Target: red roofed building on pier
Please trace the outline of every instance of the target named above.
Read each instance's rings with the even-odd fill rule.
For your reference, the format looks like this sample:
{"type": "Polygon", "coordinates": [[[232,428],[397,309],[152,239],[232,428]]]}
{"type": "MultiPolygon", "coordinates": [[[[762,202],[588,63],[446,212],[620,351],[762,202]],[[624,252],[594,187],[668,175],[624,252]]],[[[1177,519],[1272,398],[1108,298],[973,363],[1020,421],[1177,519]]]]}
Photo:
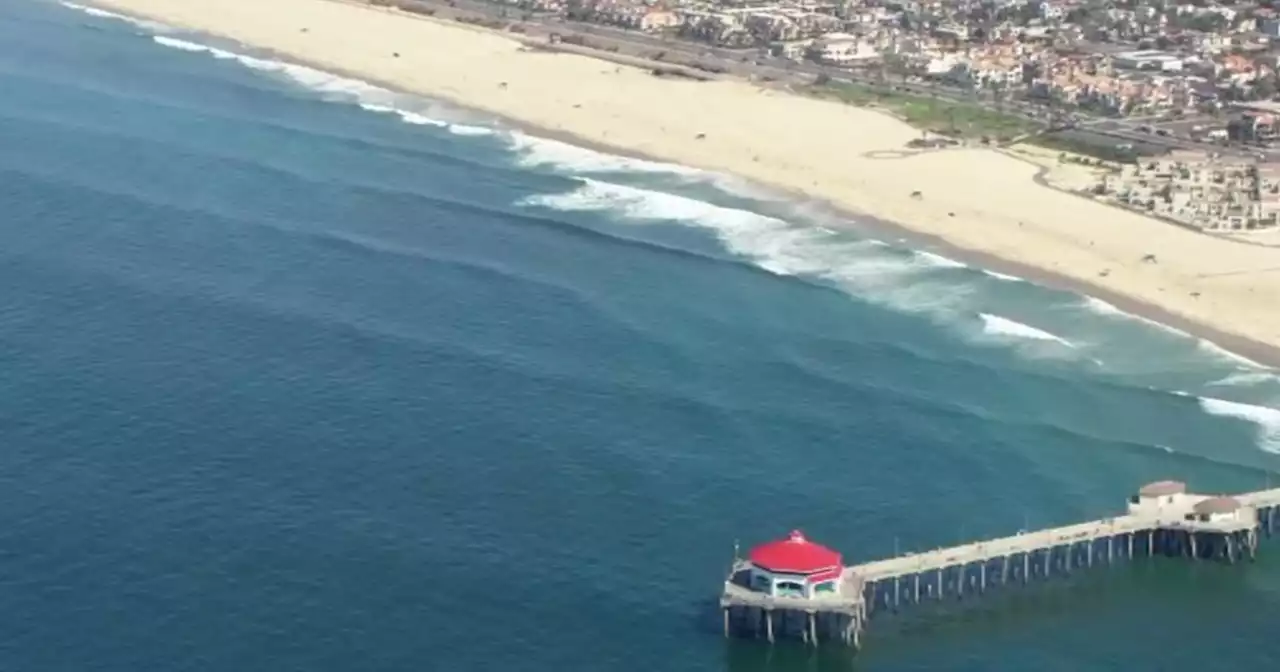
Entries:
{"type": "Polygon", "coordinates": [[[750,585],[753,590],[773,596],[812,598],[824,593],[836,593],[843,569],[842,559],[839,553],[824,546],[809,541],[798,529],[790,533],[787,538],[762,544],[750,550],[748,557],[750,568],[750,585]]]}

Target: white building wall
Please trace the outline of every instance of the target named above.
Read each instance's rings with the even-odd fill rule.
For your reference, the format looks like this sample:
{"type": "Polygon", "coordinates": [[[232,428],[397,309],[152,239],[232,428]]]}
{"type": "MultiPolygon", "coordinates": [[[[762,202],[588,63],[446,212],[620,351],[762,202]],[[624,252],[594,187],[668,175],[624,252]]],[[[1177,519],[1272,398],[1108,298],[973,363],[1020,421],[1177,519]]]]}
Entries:
{"type": "Polygon", "coordinates": [[[794,583],[802,586],[802,595],[806,598],[814,598],[816,585],[808,582],[806,575],[797,575],[774,573],[754,567],[751,571],[751,587],[756,590],[762,583],[767,582],[765,592],[770,595],[779,595],[778,585],[786,583],[794,583]]]}

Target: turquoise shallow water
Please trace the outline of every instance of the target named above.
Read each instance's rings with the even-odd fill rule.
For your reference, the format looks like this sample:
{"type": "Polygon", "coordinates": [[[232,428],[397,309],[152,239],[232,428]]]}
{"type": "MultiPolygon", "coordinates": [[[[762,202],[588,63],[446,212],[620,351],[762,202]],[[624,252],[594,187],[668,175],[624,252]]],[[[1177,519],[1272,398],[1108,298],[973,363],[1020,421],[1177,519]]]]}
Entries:
{"type": "Polygon", "coordinates": [[[33,0],[0,0],[0,512],[0,670],[924,670],[1166,670],[1274,668],[1273,623],[1280,614],[1280,544],[1246,567],[1147,561],[985,599],[872,622],[864,654],[723,641],[713,602],[736,539],[747,545],[799,527],[856,560],[1116,512],[1140,483],[1175,476],[1206,492],[1260,488],[1280,449],[1280,384],[1273,372],[1090,299],[987,273],[909,247],[812,205],[783,200],[735,179],[541,141],[447,106],[274,60],[247,48],[33,0]]]}

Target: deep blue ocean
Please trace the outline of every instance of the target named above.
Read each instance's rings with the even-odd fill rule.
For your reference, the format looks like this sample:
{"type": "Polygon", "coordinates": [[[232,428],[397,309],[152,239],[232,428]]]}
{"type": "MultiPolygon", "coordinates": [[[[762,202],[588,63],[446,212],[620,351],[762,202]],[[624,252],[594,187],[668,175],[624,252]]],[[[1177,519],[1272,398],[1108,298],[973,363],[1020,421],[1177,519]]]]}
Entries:
{"type": "Polygon", "coordinates": [[[0,1],[0,672],[300,671],[727,672],[806,670],[1262,670],[1280,667],[1280,542],[1265,543],[1258,563],[1232,566],[1157,558],[886,618],[874,617],[863,653],[723,640],[715,601],[736,540],[745,547],[799,527],[853,561],[1115,513],[1141,483],[1180,477],[1202,492],[1260,489],[1280,465],[1280,380],[1276,372],[1098,301],[956,263],[814,205],[791,201],[727,176],[605,154],[531,136],[449,106],[279,61],[235,44],[39,0],[0,1]]]}

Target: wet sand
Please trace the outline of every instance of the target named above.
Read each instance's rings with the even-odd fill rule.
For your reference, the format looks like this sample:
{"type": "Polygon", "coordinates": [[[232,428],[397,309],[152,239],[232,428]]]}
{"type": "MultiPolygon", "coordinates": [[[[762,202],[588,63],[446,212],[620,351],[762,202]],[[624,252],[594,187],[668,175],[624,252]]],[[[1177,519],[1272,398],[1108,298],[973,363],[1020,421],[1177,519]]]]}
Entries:
{"type": "Polygon", "coordinates": [[[509,37],[471,27],[331,0],[222,0],[216,4],[166,0],[95,0],[97,5],[232,39],[306,63],[434,97],[500,117],[544,135],[613,151],[728,173],[855,214],[861,226],[898,233],[967,263],[1101,298],[1121,309],[1205,337],[1252,360],[1280,364],[1280,250],[1207,236],[1035,183],[1039,167],[992,150],[965,148],[895,157],[918,132],[886,114],[730,81],[703,82],[655,77],[646,71],[575,55],[529,50],[509,37]],[[1159,263],[1143,263],[1146,254],[1156,254],[1159,263]]]}

